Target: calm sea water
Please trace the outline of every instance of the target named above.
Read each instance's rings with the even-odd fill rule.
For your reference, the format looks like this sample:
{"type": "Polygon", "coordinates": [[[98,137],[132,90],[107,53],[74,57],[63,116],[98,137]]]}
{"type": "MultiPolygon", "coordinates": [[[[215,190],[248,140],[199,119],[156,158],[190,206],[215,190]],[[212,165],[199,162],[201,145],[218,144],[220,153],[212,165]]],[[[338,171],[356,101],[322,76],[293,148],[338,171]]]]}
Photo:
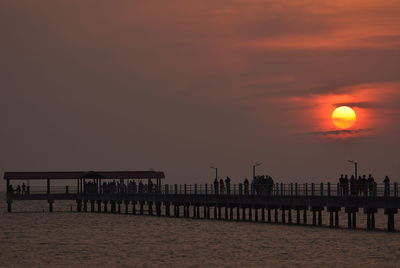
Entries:
{"type": "MultiPolygon", "coordinates": [[[[47,202],[14,202],[13,207],[15,213],[5,213],[4,194],[0,206],[0,267],[7,267],[400,267],[400,233],[390,233],[382,231],[370,232],[359,230],[352,230],[280,225],[259,223],[182,219],[127,215],[69,212],[71,202],[56,202],[54,208],[59,212],[47,213],[47,202]]],[[[384,226],[386,218],[380,215],[376,219],[379,226],[384,226]]],[[[365,220],[359,218],[360,224],[365,220]]],[[[397,226],[400,226],[397,215],[397,226]]]]}

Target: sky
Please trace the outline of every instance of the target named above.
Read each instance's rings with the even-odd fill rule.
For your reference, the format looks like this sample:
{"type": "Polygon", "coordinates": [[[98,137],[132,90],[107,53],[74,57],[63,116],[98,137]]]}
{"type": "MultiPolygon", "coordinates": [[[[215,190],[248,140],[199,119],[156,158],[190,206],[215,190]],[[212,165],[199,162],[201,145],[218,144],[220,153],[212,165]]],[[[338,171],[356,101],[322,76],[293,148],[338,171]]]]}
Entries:
{"type": "Polygon", "coordinates": [[[353,166],[348,160],[358,161],[360,174],[372,173],[379,182],[386,175],[399,183],[400,125],[400,1],[396,0],[201,0],[140,1],[132,0],[107,1],[103,0],[1,0],[0,5],[0,171],[143,170],[153,169],[164,171],[169,183],[210,183],[215,175],[211,166],[218,167],[219,177],[230,176],[234,183],[252,175],[252,164],[262,162],[257,168],[257,175],[269,174],[279,182],[317,182],[336,181],[341,173],[353,174],[353,166]],[[342,104],[353,108],[357,115],[357,122],[349,129],[339,129],[332,124],[331,115],[334,109],[342,104]]]}

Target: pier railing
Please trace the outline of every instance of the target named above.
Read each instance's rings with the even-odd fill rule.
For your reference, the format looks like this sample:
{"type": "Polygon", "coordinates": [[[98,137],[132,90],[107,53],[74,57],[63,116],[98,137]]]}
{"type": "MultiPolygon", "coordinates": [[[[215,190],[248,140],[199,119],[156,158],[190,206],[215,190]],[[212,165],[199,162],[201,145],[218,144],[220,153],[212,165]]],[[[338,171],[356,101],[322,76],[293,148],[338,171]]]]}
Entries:
{"type": "Polygon", "coordinates": [[[126,195],[145,194],[186,195],[241,195],[258,196],[262,195],[267,196],[329,196],[344,197],[348,196],[369,197],[399,197],[399,187],[398,183],[382,184],[365,184],[343,185],[336,183],[276,183],[272,184],[224,184],[224,186],[211,184],[175,184],[153,185],[154,186],[144,185],[140,186],[136,185],[116,184],[116,187],[105,189],[101,186],[92,184],[90,188],[85,188],[81,190],[76,186],[53,186],[49,187],[43,186],[35,186],[27,187],[25,191],[14,191],[8,194],[19,195],[52,194],[117,194],[126,195]]]}

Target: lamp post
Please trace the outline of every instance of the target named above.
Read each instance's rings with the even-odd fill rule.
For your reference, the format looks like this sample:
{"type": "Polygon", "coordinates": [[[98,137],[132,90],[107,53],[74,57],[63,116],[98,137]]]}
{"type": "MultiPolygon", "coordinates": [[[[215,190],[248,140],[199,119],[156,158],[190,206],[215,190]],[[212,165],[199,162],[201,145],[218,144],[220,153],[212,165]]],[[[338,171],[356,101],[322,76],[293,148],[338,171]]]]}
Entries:
{"type": "Polygon", "coordinates": [[[218,168],[217,168],[213,166],[209,167],[215,170],[215,177],[218,181],[218,168]]]}
{"type": "Polygon", "coordinates": [[[355,179],[357,179],[358,167],[358,163],[356,161],[352,160],[349,160],[347,161],[353,164],[354,164],[355,172],[355,179]]]}
{"type": "Polygon", "coordinates": [[[256,167],[261,165],[263,163],[259,162],[256,162],[253,166],[253,180],[255,178],[256,174],[256,167]]]}

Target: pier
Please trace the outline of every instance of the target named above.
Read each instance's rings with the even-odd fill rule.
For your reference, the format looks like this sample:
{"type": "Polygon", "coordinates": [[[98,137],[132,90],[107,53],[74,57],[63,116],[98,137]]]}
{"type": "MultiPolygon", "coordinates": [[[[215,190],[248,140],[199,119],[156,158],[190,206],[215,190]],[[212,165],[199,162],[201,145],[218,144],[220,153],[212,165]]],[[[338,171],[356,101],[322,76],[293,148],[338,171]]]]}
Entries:
{"type": "Polygon", "coordinates": [[[361,211],[366,214],[367,230],[375,230],[375,215],[379,209],[383,209],[387,218],[387,231],[395,231],[395,217],[400,206],[399,189],[397,183],[379,184],[373,186],[366,184],[361,187],[362,191],[352,195],[348,189],[337,183],[280,183],[253,185],[250,189],[241,184],[227,185],[223,191],[211,184],[173,185],[162,183],[165,178],[164,172],[150,171],[126,171],[100,172],[91,171],[87,172],[6,172],[3,177],[7,182],[7,195],[6,199],[8,212],[12,212],[12,202],[23,200],[46,200],[52,213],[54,203],[59,200],[76,200],[76,212],[104,212],[173,217],[180,217],[198,219],[211,219],[237,221],[272,222],[272,214],[275,223],[288,224],[322,226],[322,212],[330,213],[328,227],[339,228],[339,212],[344,211],[347,215],[347,227],[351,229],[357,229],[357,212],[361,211]],[[25,189],[16,192],[14,188],[16,182],[26,182],[25,189]],[[32,180],[46,182],[44,186],[29,186],[32,180]],[[308,212],[312,212],[312,217],[308,220],[308,212]]]}

